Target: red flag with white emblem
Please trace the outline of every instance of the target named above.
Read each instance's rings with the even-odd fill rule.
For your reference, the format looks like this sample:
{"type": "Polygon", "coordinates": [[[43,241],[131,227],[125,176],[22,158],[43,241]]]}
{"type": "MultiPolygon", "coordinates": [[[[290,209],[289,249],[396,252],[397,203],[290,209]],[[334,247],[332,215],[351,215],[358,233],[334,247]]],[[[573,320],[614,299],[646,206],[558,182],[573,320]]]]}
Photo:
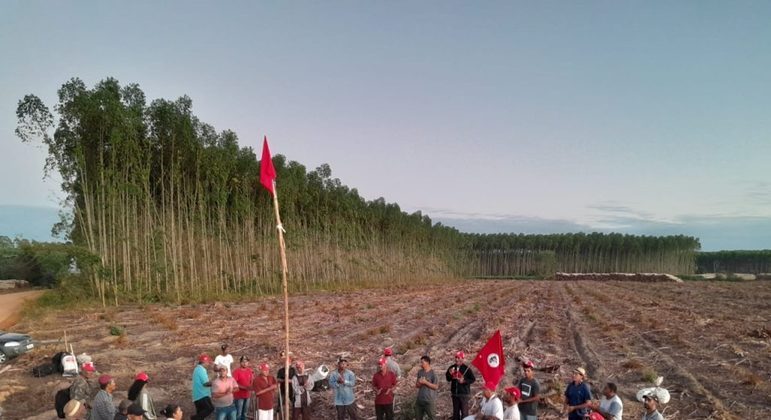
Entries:
{"type": "Polygon", "coordinates": [[[479,370],[485,381],[486,386],[497,387],[501,379],[505,374],[505,359],[503,351],[502,338],[499,330],[497,330],[480,351],[471,363],[479,370]]]}

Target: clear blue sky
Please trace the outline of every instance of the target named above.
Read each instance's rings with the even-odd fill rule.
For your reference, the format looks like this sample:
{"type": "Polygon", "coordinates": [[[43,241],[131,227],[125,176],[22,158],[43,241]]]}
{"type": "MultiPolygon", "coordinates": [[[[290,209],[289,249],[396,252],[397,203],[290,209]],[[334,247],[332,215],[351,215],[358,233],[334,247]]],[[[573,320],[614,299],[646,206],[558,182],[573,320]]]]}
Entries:
{"type": "Polygon", "coordinates": [[[53,105],[56,89],[70,77],[78,76],[90,84],[111,75],[124,83],[138,82],[149,98],[192,96],[196,115],[220,129],[234,129],[243,144],[257,146],[263,134],[268,134],[272,149],[311,168],[329,162],[335,175],[370,199],[382,196],[409,211],[420,209],[437,220],[469,230],[545,232],[583,230],[612,230],[634,233],[683,233],[701,237],[705,249],[771,247],[771,1],[587,2],[447,2],[282,2],[100,1],[58,2],[25,0],[0,2],[0,192],[0,204],[56,206],[57,181],[40,181],[45,152],[20,143],[14,136],[16,102],[26,93],[35,93],[53,105]]]}

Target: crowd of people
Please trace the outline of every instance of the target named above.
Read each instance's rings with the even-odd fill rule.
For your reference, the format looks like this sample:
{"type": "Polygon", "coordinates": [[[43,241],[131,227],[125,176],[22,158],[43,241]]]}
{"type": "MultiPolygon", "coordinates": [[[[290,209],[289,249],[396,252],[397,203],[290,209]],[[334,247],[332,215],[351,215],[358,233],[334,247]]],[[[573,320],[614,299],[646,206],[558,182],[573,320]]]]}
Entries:
{"type": "MultiPolygon", "coordinates": [[[[274,420],[278,418],[288,420],[308,420],[319,417],[313,413],[311,395],[316,379],[306,370],[304,362],[290,353],[285,356],[289,362],[289,373],[282,366],[273,377],[269,363],[260,363],[254,371],[247,356],[240,356],[237,368],[233,369],[234,358],[229,354],[227,345],[221,345],[221,353],[213,359],[207,354],[200,354],[192,374],[192,401],[196,411],[189,418],[196,420],[211,418],[218,420],[274,420]],[[287,416],[281,415],[287,397],[291,408],[287,416]],[[289,395],[285,393],[285,380],[289,386],[289,395]],[[209,369],[216,375],[210,379],[209,369]]],[[[471,368],[465,362],[465,353],[459,350],[445,373],[445,380],[449,384],[453,420],[537,420],[538,405],[542,398],[540,385],[534,376],[535,365],[529,361],[521,363],[522,374],[515,386],[507,387],[498,395],[497,384],[485,383],[482,388],[483,397],[476,409],[472,408],[472,386],[477,380],[471,368]]],[[[128,398],[115,407],[112,395],[116,388],[115,380],[105,373],[97,377],[95,366],[91,362],[81,365],[80,373],[69,388],[70,399],[63,408],[66,420],[153,420],[161,418],[180,420],[185,415],[179,405],[171,404],[156,413],[151,394],[145,386],[151,379],[146,372],[138,372],[128,391],[128,398]]],[[[584,369],[579,367],[572,371],[572,380],[565,388],[563,414],[570,420],[622,420],[623,406],[614,383],[606,383],[599,401],[593,400],[584,369]]],[[[377,361],[378,367],[371,380],[374,397],[374,413],[377,420],[394,420],[394,393],[403,376],[390,348],[386,348],[377,361]]],[[[340,358],[335,369],[327,375],[326,381],[333,394],[337,420],[359,420],[360,416],[356,401],[357,378],[345,358],[340,358]]],[[[413,413],[415,420],[436,420],[436,404],[440,382],[431,365],[431,358],[427,355],[420,357],[420,366],[416,374],[413,413]]],[[[644,414],[642,420],[664,420],[658,409],[659,399],[654,393],[643,397],[644,414]]]]}

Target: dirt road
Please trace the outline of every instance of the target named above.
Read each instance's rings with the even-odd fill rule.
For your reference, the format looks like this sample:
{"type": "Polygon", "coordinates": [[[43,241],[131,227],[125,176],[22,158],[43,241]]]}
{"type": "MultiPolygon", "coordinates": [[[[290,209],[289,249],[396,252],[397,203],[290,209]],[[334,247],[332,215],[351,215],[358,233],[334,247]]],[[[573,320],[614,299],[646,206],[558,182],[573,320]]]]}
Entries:
{"type": "Polygon", "coordinates": [[[22,292],[4,294],[0,294],[0,329],[6,329],[11,327],[16,324],[19,320],[20,313],[23,306],[24,302],[34,299],[40,296],[45,291],[39,290],[30,290],[22,292]]]}

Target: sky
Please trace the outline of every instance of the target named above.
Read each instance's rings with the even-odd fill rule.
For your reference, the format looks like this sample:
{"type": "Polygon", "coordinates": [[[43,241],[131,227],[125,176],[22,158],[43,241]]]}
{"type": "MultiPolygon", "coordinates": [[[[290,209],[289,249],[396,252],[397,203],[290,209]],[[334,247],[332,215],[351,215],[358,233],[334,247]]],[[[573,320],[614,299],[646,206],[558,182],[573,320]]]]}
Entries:
{"type": "Polygon", "coordinates": [[[149,99],[191,96],[196,116],[220,130],[233,129],[243,144],[258,148],[262,135],[268,135],[272,150],[312,168],[328,162],[337,177],[369,199],[383,197],[410,212],[417,210],[464,231],[546,233],[574,231],[614,231],[639,234],[684,234],[698,236],[704,250],[771,248],[771,13],[771,1],[588,2],[546,1],[296,2],[98,1],[61,2],[14,0],[0,2],[0,206],[57,207],[62,198],[56,176],[41,180],[46,151],[14,137],[16,102],[32,92],[53,107],[58,87],[73,76],[91,85],[107,77],[140,85],[149,99]]]}

